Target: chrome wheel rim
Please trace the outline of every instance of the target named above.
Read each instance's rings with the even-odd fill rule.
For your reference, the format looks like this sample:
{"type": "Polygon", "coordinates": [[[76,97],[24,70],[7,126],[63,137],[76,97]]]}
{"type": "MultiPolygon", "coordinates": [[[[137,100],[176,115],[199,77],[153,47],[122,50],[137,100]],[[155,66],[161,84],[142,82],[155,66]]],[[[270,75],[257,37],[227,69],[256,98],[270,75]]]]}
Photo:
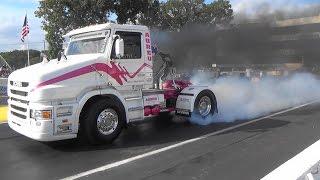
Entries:
{"type": "Polygon", "coordinates": [[[206,116],[210,113],[211,109],[211,99],[207,96],[203,96],[200,100],[198,105],[199,113],[202,116],[206,116]]]}
{"type": "Polygon", "coordinates": [[[118,125],[119,119],[116,111],[110,108],[103,110],[99,115],[97,119],[97,128],[100,133],[104,135],[108,135],[113,133],[116,129],[118,125]]]}

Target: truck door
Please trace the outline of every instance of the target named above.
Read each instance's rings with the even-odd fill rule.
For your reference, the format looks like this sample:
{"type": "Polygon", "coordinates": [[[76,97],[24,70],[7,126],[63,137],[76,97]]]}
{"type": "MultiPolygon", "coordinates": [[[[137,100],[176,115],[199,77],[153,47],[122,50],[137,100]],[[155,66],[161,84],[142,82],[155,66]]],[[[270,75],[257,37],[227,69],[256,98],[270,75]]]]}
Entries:
{"type": "MultiPolygon", "coordinates": [[[[114,45],[112,49],[111,56],[112,62],[115,62],[118,66],[122,74],[123,86],[141,86],[145,84],[146,76],[150,75],[150,71],[152,75],[152,67],[145,63],[145,59],[144,45],[143,37],[141,32],[123,31],[118,30],[115,34],[119,35],[124,41],[124,56],[120,58],[116,58],[114,54],[115,54],[114,45]]],[[[117,83],[120,85],[122,84],[117,83]]]]}

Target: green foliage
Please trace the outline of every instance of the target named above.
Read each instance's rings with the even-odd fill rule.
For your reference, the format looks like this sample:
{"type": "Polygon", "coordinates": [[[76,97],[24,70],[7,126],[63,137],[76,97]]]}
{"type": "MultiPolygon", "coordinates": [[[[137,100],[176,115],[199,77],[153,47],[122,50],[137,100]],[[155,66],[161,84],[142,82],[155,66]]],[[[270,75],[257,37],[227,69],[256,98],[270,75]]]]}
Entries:
{"type": "MultiPolygon", "coordinates": [[[[5,52],[1,52],[0,54],[7,62],[13,69],[18,69],[27,66],[27,51],[17,50],[13,50],[15,51],[5,52]]],[[[29,50],[30,58],[30,64],[35,64],[40,62],[40,51],[34,50],[29,50]]]]}
{"type": "Polygon", "coordinates": [[[218,0],[205,6],[203,10],[203,15],[202,17],[203,21],[201,22],[206,23],[224,25],[229,24],[233,18],[233,11],[230,2],[227,0],[218,0]]]}
{"type": "Polygon", "coordinates": [[[233,16],[233,11],[230,2],[227,0],[221,0],[213,1],[212,3],[208,4],[205,3],[204,0],[168,0],[167,2],[161,3],[160,7],[161,19],[161,24],[160,28],[169,30],[178,31],[186,25],[191,24],[209,24],[207,25],[228,24],[232,20],[233,16]]]}
{"type": "Polygon", "coordinates": [[[167,2],[162,4],[161,6],[162,22],[162,28],[172,30],[179,30],[184,26],[187,24],[191,24],[194,23],[199,22],[202,16],[203,11],[204,7],[204,0],[168,0],[167,2]]]}
{"type": "Polygon", "coordinates": [[[118,16],[117,21],[118,23],[123,24],[129,22],[136,24],[136,21],[139,15],[147,11],[152,1],[148,0],[114,0],[114,10],[113,12],[118,16]]]}
{"type": "Polygon", "coordinates": [[[161,25],[162,18],[161,17],[160,3],[159,0],[151,0],[147,5],[142,13],[138,14],[137,18],[137,22],[138,20],[139,24],[142,24],[151,27],[160,27],[161,25]]]}

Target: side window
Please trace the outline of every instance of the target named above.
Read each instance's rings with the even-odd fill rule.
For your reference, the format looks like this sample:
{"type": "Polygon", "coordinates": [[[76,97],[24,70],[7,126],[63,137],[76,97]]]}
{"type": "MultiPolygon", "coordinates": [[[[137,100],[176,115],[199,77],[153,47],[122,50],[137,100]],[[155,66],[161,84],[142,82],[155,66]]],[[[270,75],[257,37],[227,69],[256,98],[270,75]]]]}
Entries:
{"type": "MultiPolygon", "coordinates": [[[[142,51],[141,44],[141,33],[133,32],[117,31],[116,34],[123,38],[124,42],[124,56],[120,59],[140,59],[141,57],[141,49],[142,51]]],[[[115,57],[115,52],[114,47],[113,45],[112,52],[112,57],[115,57]]]]}

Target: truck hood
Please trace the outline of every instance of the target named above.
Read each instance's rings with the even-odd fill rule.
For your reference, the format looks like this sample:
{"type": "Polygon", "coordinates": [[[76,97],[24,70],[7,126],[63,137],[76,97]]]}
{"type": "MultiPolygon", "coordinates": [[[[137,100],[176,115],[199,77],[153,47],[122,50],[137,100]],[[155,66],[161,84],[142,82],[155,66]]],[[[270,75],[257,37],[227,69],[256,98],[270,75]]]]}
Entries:
{"type": "Polygon", "coordinates": [[[98,60],[104,58],[103,55],[99,54],[87,54],[83,55],[76,55],[68,56],[66,61],[63,57],[58,63],[57,59],[50,60],[48,63],[40,63],[33,65],[17,70],[10,74],[9,78],[9,82],[10,81],[29,82],[29,87],[32,88],[36,87],[39,83],[40,83],[71,71],[88,65],[93,64],[98,60]]]}

